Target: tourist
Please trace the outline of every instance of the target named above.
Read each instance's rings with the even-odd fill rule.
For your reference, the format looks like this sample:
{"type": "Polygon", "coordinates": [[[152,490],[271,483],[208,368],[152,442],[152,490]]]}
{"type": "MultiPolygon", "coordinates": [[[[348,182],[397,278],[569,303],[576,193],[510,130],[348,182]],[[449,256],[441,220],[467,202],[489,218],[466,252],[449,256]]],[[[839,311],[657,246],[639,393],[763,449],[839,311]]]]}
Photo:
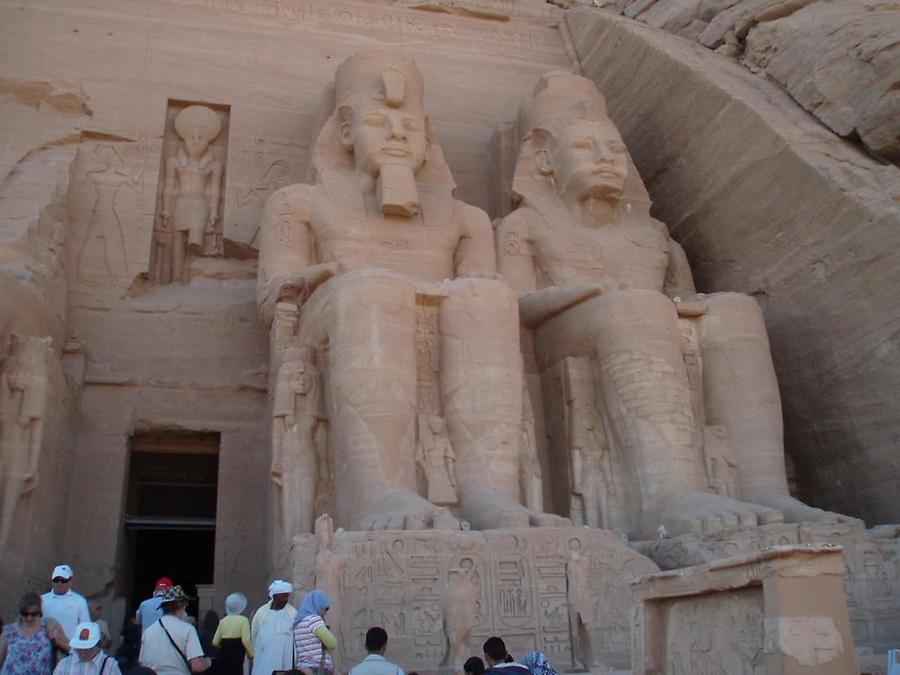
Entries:
{"type": "Polygon", "coordinates": [[[124,618],[123,627],[120,633],[121,641],[117,650],[115,656],[122,672],[127,673],[139,665],[138,657],[140,648],[141,636],[141,627],[136,618],[134,612],[128,612],[124,618]]]}
{"type": "Polygon", "coordinates": [[[51,575],[52,591],[45,593],[42,597],[41,609],[45,618],[54,619],[59,623],[69,641],[73,637],[76,627],[81,623],[90,621],[90,616],[86,598],[72,590],[73,569],[68,565],[63,564],[55,567],[51,575]]]}
{"type": "Polygon", "coordinates": [[[486,662],[489,667],[485,671],[485,675],[530,675],[530,670],[525,666],[515,661],[508,652],[504,642],[500,637],[492,636],[485,641],[483,645],[483,650],[486,662]]]}
{"type": "Polygon", "coordinates": [[[73,653],[61,660],[53,671],[53,675],[121,675],[121,671],[115,659],[105,653],[100,644],[102,638],[100,626],[95,622],[84,622],[77,625],[74,636],[70,642],[73,653]]]}
{"type": "Polygon", "coordinates": [[[5,641],[5,650],[0,651],[0,675],[50,675],[52,668],[54,647],[68,652],[69,644],[58,622],[52,619],[42,618],[41,597],[32,591],[23,595],[19,602],[19,618],[15,623],[4,626],[2,634],[5,641]]]}
{"type": "Polygon", "coordinates": [[[136,620],[140,625],[142,634],[156,621],[162,616],[162,611],[160,607],[162,601],[161,599],[166,590],[173,587],[173,581],[167,577],[161,577],[155,584],[153,595],[141,603],[136,613],[136,620]]]}
{"type": "Polygon", "coordinates": [[[547,657],[541,651],[531,651],[526,653],[522,660],[522,664],[526,666],[531,671],[532,675],[558,675],[557,671],[553,668],[547,657]]]}
{"type": "Polygon", "coordinates": [[[90,619],[100,627],[101,635],[100,646],[104,651],[108,651],[112,645],[112,640],[107,622],[101,618],[102,614],[103,606],[101,601],[97,599],[93,599],[88,602],[89,608],[90,619]]]}
{"type": "Polygon", "coordinates": [[[251,624],[251,637],[255,655],[253,662],[252,675],[271,675],[274,670],[291,670],[293,663],[293,645],[292,628],[297,610],[288,602],[293,588],[289,582],[275,579],[268,588],[270,601],[259,608],[254,614],[251,624]]]}
{"type": "Polygon", "coordinates": [[[241,593],[232,593],[225,599],[226,617],[219,622],[212,641],[213,647],[221,649],[215,664],[216,675],[242,675],[245,655],[252,659],[254,654],[250,633],[250,623],[243,613],[247,605],[247,597],[241,593]]]}
{"type": "Polygon", "coordinates": [[[295,660],[296,668],[301,670],[307,675],[316,675],[320,667],[329,672],[334,672],[334,661],[330,653],[337,649],[337,641],[334,635],[325,624],[324,617],[331,604],[330,596],[322,589],[315,589],[306,595],[295,617],[293,631],[295,660]]]}
{"type": "Polygon", "coordinates": [[[373,627],[368,629],[365,638],[365,645],[368,655],[364,660],[350,670],[350,675],[404,675],[402,668],[398,665],[386,660],[384,656],[388,639],[387,631],[380,627],[373,627]]]}
{"type": "Polygon", "coordinates": [[[144,631],[139,659],[141,664],[153,669],[160,675],[188,675],[205,671],[210,667],[210,660],[204,657],[196,629],[184,620],[186,604],[190,599],[184,593],[181,586],[176,585],[165,589],[162,597],[161,608],[164,615],[144,631]]]}
{"type": "Polygon", "coordinates": [[[472,656],[466,660],[463,666],[465,675],[483,675],[485,671],[485,666],[484,662],[480,657],[472,656]]]}
{"type": "Polygon", "coordinates": [[[213,644],[213,639],[218,629],[220,620],[218,614],[215,610],[210,609],[205,612],[200,628],[198,628],[198,634],[204,654],[214,659],[218,656],[218,651],[213,644]]]}

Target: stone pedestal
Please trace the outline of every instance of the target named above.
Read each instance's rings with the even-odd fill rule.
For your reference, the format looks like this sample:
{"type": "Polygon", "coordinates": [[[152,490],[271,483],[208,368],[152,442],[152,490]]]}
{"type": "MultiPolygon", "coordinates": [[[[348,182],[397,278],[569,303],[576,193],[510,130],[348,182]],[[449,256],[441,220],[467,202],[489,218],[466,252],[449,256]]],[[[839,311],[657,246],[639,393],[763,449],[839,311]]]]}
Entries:
{"type": "Polygon", "coordinates": [[[849,615],[855,643],[882,652],[894,646],[900,627],[900,526],[881,526],[867,530],[851,525],[802,523],[798,524],[778,524],[727,532],[715,537],[688,535],[635,544],[636,548],[666,570],[698,565],[715,560],[758,553],[774,546],[829,544],[842,546],[845,567],[844,584],[849,615]]]}
{"type": "Polygon", "coordinates": [[[843,586],[844,567],[841,547],[832,545],[777,546],[760,553],[718,560],[702,565],[652,575],[631,584],[637,606],[634,630],[633,672],[645,675],[660,673],[703,675],[717,673],[783,675],[855,675],[858,671],[843,586]]]}
{"type": "Polygon", "coordinates": [[[628,667],[632,608],[628,582],[659,570],[656,565],[609,532],[582,528],[537,528],[481,531],[406,531],[336,532],[327,553],[312,535],[296,538],[291,554],[297,602],[313,586],[324,588],[333,598],[327,619],[339,640],[339,666],[347,667],[364,658],[363,638],[368,627],[380,625],[389,633],[389,657],[407,669],[423,673],[462,669],[449,658],[451,633],[469,633],[463,648],[468,655],[480,655],[482,642],[491,635],[502,635],[513,657],[520,658],[529,650],[541,650],[561,672],[572,667],[570,606],[586,607],[580,617],[592,633],[595,662],[608,667],[628,667]],[[451,616],[449,597],[458,598],[458,576],[470,576],[474,583],[474,622],[468,627],[456,625],[464,607],[451,616]],[[586,588],[572,588],[572,560],[586,561],[586,588]]]}

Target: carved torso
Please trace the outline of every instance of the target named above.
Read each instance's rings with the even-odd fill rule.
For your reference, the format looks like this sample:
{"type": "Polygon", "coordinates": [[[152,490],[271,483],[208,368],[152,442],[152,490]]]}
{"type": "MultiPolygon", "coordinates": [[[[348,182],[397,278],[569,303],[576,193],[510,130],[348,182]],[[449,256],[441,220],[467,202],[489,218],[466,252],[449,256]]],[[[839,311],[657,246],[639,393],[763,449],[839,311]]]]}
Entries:
{"type": "Polygon", "coordinates": [[[210,178],[213,172],[214,162],[208,164],[204,166],[199,166],[191,164],[183,164],[176,160],[176,168],[178,179],[179,195],[183,196],[190,195],[201,195],[205,196],[209,185],[210,178]]]}
{"type": "Polygon", "coordinates": [[[408,219],[399,217],[373,217],[338,207],[319,190],[311,219],[311,226],[315,240],[318,262],[340,262],[343,272],[369,268],[383,268],[401,273],[417,281],[432,282],[454,277],[454,254],[460,239],[461,228],[454,209],[446,223],[437,223],[423,220],[421,214],[408,219]]]}
{"type": "Polygon", "coordinates": [[[668,237],[662,226],[655,221],[625,225],[617,223],[595,228],[572,227],[568,224],[551,225],[536,211],[529,209],[528,234],[537,266],[539,287],[558,286],[602,282],[606,279],[638,288],[662,291],[668,262],[668,237]]]}

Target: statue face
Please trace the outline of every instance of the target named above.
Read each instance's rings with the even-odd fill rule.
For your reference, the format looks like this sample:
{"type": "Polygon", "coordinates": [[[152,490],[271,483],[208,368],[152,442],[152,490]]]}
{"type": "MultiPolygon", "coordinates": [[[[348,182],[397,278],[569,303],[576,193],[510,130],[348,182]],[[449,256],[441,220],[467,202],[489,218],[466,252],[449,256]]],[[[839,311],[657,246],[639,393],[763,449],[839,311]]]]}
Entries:
{"type": "Polygon", "coordinates": [[[190,158],[194,160],[199,160],[206,152],[209,146],[209,142],[201,135],[199,131],[196,131],[183,139],[185,150],[190,158]]]}
{"type": "Polygon", "coordinates": [[[366,105],[357,105],[352,112],[351,119],[341,124],[341,139],[345,146],[353,149],[356,159],[357,168],[373,176],[378,174],[381,167],[387,164],[405,165],[415,172],[423,165],[427,147],[424,113],[418,105],[404,105],[395,109],[373,100],[366,105]]]}
{"type": "Polygon", "coordinates": [[[290,382],[293,392],[300,394],[305,394],[310,391],[312,382],[309,374],[302,370],[291,374],[290,378],[290,382]]]}
{"type": "Polygon", "coordinates": [[[598,198],[617,202],[623,193],[628,170],[626,148],[618,132],[610,122],[581,120],[564,127],[549,139],[546,150],[537,151],[546,155],[538,158],[538,166],[543,169],[542,163],[554,174],[557,190],[563,198],[582,200],[598,198]]]}

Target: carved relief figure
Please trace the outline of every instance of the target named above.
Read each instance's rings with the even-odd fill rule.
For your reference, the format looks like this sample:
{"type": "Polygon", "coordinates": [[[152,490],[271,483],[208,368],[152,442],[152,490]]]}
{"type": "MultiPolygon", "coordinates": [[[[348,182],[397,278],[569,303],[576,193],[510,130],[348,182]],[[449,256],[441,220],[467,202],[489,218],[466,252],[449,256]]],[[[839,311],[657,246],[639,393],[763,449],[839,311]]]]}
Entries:
{"type": "Polygon", "coordinates": [[[332,481],[327,445],[327,426],[323,399],[321,378],[313,363],[312,351],[308,348],[289,347],[285,352],[285,360],[277,374],[273,406],[273,453],[271,475],[278,488],[284,542],[289,545],[298,534],[309,534],[312,530],[317,496],[321,495],[332,481]]]}
{"type": "Polygon", "coordinates": [[[520,503],[517,467],[521,431],[522,381],[515,299],[507,285],[498,279],[491,225],[485,213],[452,198],[453,181],[423,110],[423,78],[413,62],[394,53],[360,53],[338,66],[333,93],[334,111],[321,130],[313,151],[315,185],[292,185],[275,192],[267,201],[261,225],[257,300],[261,315],[269,322],[278,301],[302,305],[298,340],[315,348],[328,346],[326,407],[334,462],[342,467],[342,476],[335,486],[336,522],[354,529],[439,527],[455,529],[459,526],[452,514],[417,494],[416,463],[417,393],[416,296],[439,296],[440,402],[449,440],[456,457],[457,492],[462,516],[481,528],[561,522],[557,517],[531,512],[520,503]]]}
{"type": "Polygon", "coordinates": [[[443,419],[436,415],[421,415],[419,419],[419,440],[417,462],[421,467],[426,477],[428,501],[441,507],[457,504],[455,456],[452,446],[447,436],[446,427],[443,419]]]}
{"type": "Polygon", "coordinates": [[[543,510],[543,474],[538,454],[534,414],[529,392],[526,385],[523,389],[522,439],[519,468],[520,491],[525,505],[530,509],[538,512],[543,510]]]}
{"type": "Polygon", "coordinates": [[[568,357],[589,357],[596,365],[597,388],[607,440],[633,469],[636,478],[626,486],[634,508],[626,523],[615,523],[633,535],[649,537],[661,523],[673,534],[771,522],[833,519],[837,516],[807,506],[789,496],[784,469],[780,400],[761,312],[753,299],[733,292],[697,297],[684,251],[669,236],[664,225],[650,217],[648,197],[614,124],[607,118],[604,100],[590,81],[568,73],[552,72],[542,77],[520,117],[521,146],[513,185],[519,208],[504,219],[497,232],[501,272],[518,291],[521,321],[534,331],[535,357],[543,370],[568,357]],[[724,426],[737,463],[739,488],[745,503],[716,494],[707,483],[678,322],[679,310],[671,298],[677,296],[703,304],[705,313],[697,317],[707,424],[724,426]]]}
{"type": "Polygon", "coordinates": [[[444,633],[447,640],[447,648],[442,664],[459,671],[469,654],[469,639],[476,623],[477,595],[478,591],[475,578],[474,568],[470,566],[452,570],[444,597],[443,622],[444,633]]]}
{"type": "Polygon", "coordinates": [[[176,155],[166,160],[161,210],[156,238],[156,273],[161,283],[170,283],[175,280],[187,285],[190,279],[190,255],[208,254],[217,250],[216,223],[219,217],[219,202],[223,171],[221,164],[217,161],[211,144],[220,133],[222,124],[218,115],[210,108],[200,105],[192,105],[179,112],[174,121],[175,132],[181,140],[176,155]]]}
{"type": "Polygon", "coordinates": [[[325,513],[315,520],[315,532],[317,543],[317,549],[315,559],[315,577],[316,587],[325,590],[332,600],[328,612],[328,625],[338,642],[338,652],[334,655],[339,666],[342,652],[345,647],[341,636],[342,614],[343,604],[342,597],[344,572],[348,564],[347,556],[335,553],[333,519],[325,513]]]}
{"type": "Polygon", "coordinates": [[[594,665],[593,633],[596,628],[596,597],[591,587],[590,554],[573,547],[577,539],[570,543],[570,557],[566,564],[566,583],[572,651],[572,662],[575,667],[579,662],[583,668],[590,670],[594,665]]]}
{"type": "Polygon", "coordinates": [[[47,410],[49,338],[28,337],[14,338],[11,352],[0,365],[0,547],[4,546],[12,529],[16,508],[20,499],[36,488],[38,481],[38,469],[47,410]]]}
{"type": "Polygon", "coordinates": [[[614,486],[609,446],[603,430],[596,405],[590,363],[585,359],[567,358],[565,362],[563,388],[566,400],[566,406],[572,495],[570,511],[573,524],[609,528],[610,498],[614,486]]]}
{"type": "Polygon", "coordinates": [[[95,147],[92,153],[99,167],[87,172],[96,193],[96,198],[91,208],[90,218],[84,238],[78,253],[76,268],[79,279],[85,280],[91,267],[86,260],[92,247],[97,246],[100,250],[105,280],[118,285],[128,285],[133,280],[129,277],[127,255],[120,216],[116,204],[116,199],[122,188],[139,185],[142,169],[131,172],[127,171],[122,158],[113,145],[105,143],[95,147]]]}
{"type": "Polygon", "coordinates": [[[728,497],[737,497],[736,479],[737,473],[737,464],[734,456],[728,446],[727,430],[721,426],[708,426],[703,426],[703,438],[704,458],[708,484],[718,494],[728,497]]]}

